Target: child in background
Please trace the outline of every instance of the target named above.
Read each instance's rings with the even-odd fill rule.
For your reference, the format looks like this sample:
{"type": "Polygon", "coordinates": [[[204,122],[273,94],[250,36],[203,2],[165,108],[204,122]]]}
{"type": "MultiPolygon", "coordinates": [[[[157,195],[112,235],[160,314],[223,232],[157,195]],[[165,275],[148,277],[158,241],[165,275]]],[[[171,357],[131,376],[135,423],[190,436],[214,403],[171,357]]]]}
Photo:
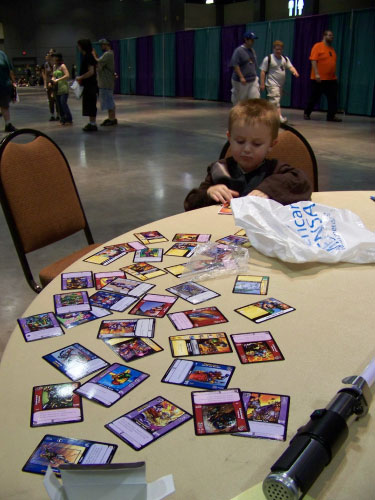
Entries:
{"type": "Polygon", "coordinates": [[[231,156],[209,166],[207,170],[207,176],[198,188],[192,190],[187,196],[184,203],[185,210],[190,210],[218,203],[229,204],[232,198],[249,195],[272,199],[284,205],[310,199],[312,191],[311,184],[303,171],[273,159],[265,158],[277,141],[280,120],[277,108],[272,104],[263,99],[251,99],[240,102],[230,110],[227,136],[230,144],[231,156]]]}
{"type": "Polygon", "coordinates": [[[53,69],[53,74],[52,81],[55,86],[55,89],[60,117],[60,123],[63,125],[72,125],[72,116],[69,107],[67,103],[69,94],[69,85],[68,81],[69,77],[69,72],[66,66],[63,62],[62,54],[58,53],[52,55],[54,64],[53,69]]]}

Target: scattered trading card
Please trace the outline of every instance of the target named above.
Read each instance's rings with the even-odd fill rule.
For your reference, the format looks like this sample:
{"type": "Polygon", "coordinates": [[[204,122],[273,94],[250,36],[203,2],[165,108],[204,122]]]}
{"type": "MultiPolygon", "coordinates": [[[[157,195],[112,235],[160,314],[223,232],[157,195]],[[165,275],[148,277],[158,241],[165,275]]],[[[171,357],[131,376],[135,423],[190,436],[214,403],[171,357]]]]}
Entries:
{"type": "Polygon", "coordinates": [[[69,313],[58,315],[56,316],[58,321],[67,329],[75,327],[80,325],[112,314],[111,312],[105,309],[96,307],[92,307],[91,311],[86,311],[69,313]]]}
{"type": "Polygon", "coordinates": [[[120,269],[142,281],[145,281],[165,274],[167,273],[163,270],[153,266],[151,264],[145,262],[135,263],[120,269]]]}
{"type": "Polygon", "coordinates": [[[279,361],[284,360],[284,357],[270,332],[266,331],[262,332],[258,332],[237,334],[231,335],[232,340],[234,344],[241,363],[245,364],[252,363],[272,361],[279,361]]]}
{"type": "Polygon", "coordinates": [[[173,358],[174,357],[204,355],[228,353],[233,352],[227,337],[223,331],[219,333],[195,334],[177,335],[169,337],[170,345],[173,358]]]}
{"type": "Polygon", "coordinates": [[[138,300],[137,297],[131,297],[133,296],[107,291],[101,289],[94,294],[89,298],[91,305],[101,308],[108,309],[115,311],[122,312],[133,304],[138,300]]]}
{"type": "Polygon", "coordinates": [[[176,301],[177,297],[173,296],[153,294],[146,294],[129,312],[129,314],[154,317],[159,318],[163,318],[168,311],[176,301]]]}
{"type": "Polygon", "coordinates": [[[87,311],[91,309],[91,306],[89,300],[88,295],[86,291],[81,291],[77,292],[73,292],[58,294],[53,295],[54,301],[55,311],[57,315],[62,314],[74,312],[87,311]]]}
{"type": "Polygon", "coordinates": [[[135,233],[133,235],[145,245],[168,241],[168,239],[163,236],[159,231],[145,231],[147,232],[135,233]]]}
{"type": "Polygon", "coordinates": [[[177,242],[191,242],[204,243],[209,241],[211,237],[211,234],[182,233],[178,233],[174,236],[172,241],[177,242]]]}
{"type": "Polygon", "coordinates": [[[292,307],[274,298],[269,298],[260,301],[240,308],[235,310],[235,311],[253,321],[256,323],[259,323],[296,310],[292,307]]]}
{"type": "Polygon", "coordinates": [[[81,397],[72,391],[79,388],[80,383],[63,383],[61,384],[53,384],[34,387],[32,397],[31,422],[31,427],[69,423],[75,422],[79,422],[83,420],[82,406],[81,397]]]}
{"type": "Polygon", "coordinates": [[[161,262],[163,259],[163,249],[161,248],[148,248],[146,247],[145,249],[137,250],[134,255],[133,261],[134,263],[145,262],[161,262]]]}
{"type": "Polygon", "coordinates": [[[235,367],[233,366],[189,360],[177,359],[172,362],[162,380],[162,382],[205,389],[214,390],[225,389],[228,385],[235,369],[235,367]]]}
{"type": "Polygon", "coordinates": [[[233,434],[238,436],[278,440],[282,441],[286,440],[287,427],[289,410],[290,397],[285,395],[249,392],[242,392],[242,397],[249,426],[249,432],[237,432],[233,434]]]}
{"type": "Polygon", "coordinates": [[[127,362],[143,358],[150,355],[163,351],[163,348],[157,344],[152,340],[148,338],[140,338],[115,338],[103,339],[104,342],[118,355],[127,362]]]}
{"type": "Polygon", "coordinates": [[[245,229],[241,229],[234,234],[237,236],[247,236],[246,230],[245,229]]]}
{"type": "Polygon", "coordinates": [[[187,258],[192,256],[196,248],[197,244],[198,243],[190,242],[176,242],[165,253],[166,257],[167,256],[186,257],[187,258]]]}
{"type": "Polygon", "coordinates": [[[231,433],[239,431],[243,432],[249,429],[240,390],[238,389],[230,389],[211,392],[200,391],[198,392],[192,392],[192,400],[196,435],[205,435],[225,433],[231,433]]]}
{"type": "Polygon", "coordinates": [[[94,286],[92,272],[90,271],[85,271],[81,272],[62,273],[61,278],[61,286],[62,290],[71,290],[78,289],[91,288],[94,286]]]}
{"type": "Polygon", "coordinates": [[[86,440],[82,440],[52,435],[45,435],[24,466],[22,471],[45,475],[49,465],[57,475],[60,475],[59,465],[71,463],[83,465],[106,464],[110,463],[117,448],[117,445],[86,440]]]}
{"type": "Polygon", "coordinates": [[[25,340],[27,342],[38,340],[46,338],[64,335],[64,333],[56,318],[54,313],[48,312],[17,319],[19,325],[25,340]]]}
{"type": "Polygon", "coordinates": [[[138,298],[152,289],[156,285],[141,283],[139,281],[122,278],[117,278],[110,283],[106,285],[102,289],[103,291],[107,291],[119,293],[124,295],[128,295],[133,296],[138,298]]]}
{"type": "Polygon", "coordinates": [[[73,381],[77,381],[95,372],[108,366],[107,362],[89,350],[78,343],[74,343],[56,351],[43,356],[45,360],[64,374],[73,381]]]}
{"type": "Polygon", "coordinates": [[[133,241],[135,242],[129,242],[106,246],[103,248],[120,248],[124,250],[129,253],[132,252],[136,252],[134,251],[139,250],[147,247],[138,241],[133,241]]]}
{"type": "Polygon", "coordinates": [[[118,363],[114,363],[103,371],[85,383],[80,387],[76,389],[76,393],[89,399],[97,402],[107,407],[111,406],[123,397],[138,385],[150,376],[150,375],[118,363]]]}
{"type": "Polygon", "coordinates": [[[149,338],[154,337],[155,323],[155,319],[151,318],[137,319],[126,320],[128,319],[106,320],[102,321],[97,338],[101,339],[108,338],[131,337],[144,337],[149,338]]]}
{"type": "Polygon", "coordinates": [[[168,314],[168,317],[171,321],[177,330],[184,330],[192,328],[196,328],[200,327],[229,322],[222,313],[221,313],[217,307],[206,307],[204,308],[196,309],[184,311],[168,314]]]}
{"type": "Polygon", "coordinates": [[[180,264],[172,266],[166,267],[165,266],[165,270],[176,277],[179,278],[183,275],[182,274],[187,272],[188,270],[185,264],[180,264]]]}
{"type": "Polygon", "coordinates": [[[162,396],[158,396],[152,400],[125,414],[104,426],[137,451],[140,450],[192,418],[191,414],[167,400],[162,396]]]}
{"type": "Polygon", "coordinates": [[[126,255],[127,251],[120,247],[114,246],[109,248],[105,248],[88,257],[83,261],[87,262],[105,266],[126,255]]]}
{"type": "Polygon", "coordinates": [[[247,237],[236,235],[229,235],[227,236],[216,240],[217,243],[220,243],[226,245],[236,245],[244,247],[249,247],[251,246],[247,237]]]}
{"type": "Polygon", "coordinates": [[[107,272],[94,273],[95,282],[95,286],[97,290],[99,290],[115,279],[118,278],[124,278],[126,277],[124,272],[122,271],[111,271],[107,272]]]}
{"type": "Polygon", "coordinates": [[[233,293],[249,294],[260,295],[266,295],[268,292],[269,278],[270,277],[266,276],[239,275],[238,275],[234,284],[233,293]]]}
{"type": "Polygon", "coordinates": [[[166,290],[189,302],[193,304],[198,304],[214,298],[221,295],[193,281],[189,281],[175,286],[167,289],[166,290]]]}
{"type": "Polygon", "coordinates": [[[230,206],[231,205],[225,204],[221,206],[218,212],[219,215],[232,215],[232,210],[230,206]]]}

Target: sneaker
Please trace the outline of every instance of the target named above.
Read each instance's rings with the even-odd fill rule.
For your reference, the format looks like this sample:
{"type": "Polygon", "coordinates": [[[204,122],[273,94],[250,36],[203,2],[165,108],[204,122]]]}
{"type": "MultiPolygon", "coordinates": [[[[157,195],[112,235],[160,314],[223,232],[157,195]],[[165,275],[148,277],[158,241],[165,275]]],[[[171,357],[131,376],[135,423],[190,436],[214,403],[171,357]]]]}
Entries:
{"type": "Polygon", "coordinates": [[[13,132],[17,130],[11,123],[8,123],[5,127],[4,131],[7,132],[13,132]]]}
{"type": "Polygon", "coordinates": [[[110,119],[106,119],[99,125],[101,126],[105,126],[109,123],[107,122],[111,122],[111,121],[110,119]]]}
{"type": "Polygon", "coordinates": [[[97,126],[95,125],[90,124],[92,123],[88,123],[82,130],[87,132],[96,131],[98,130],[97,126]]]}
{"type": "Polygon", "coordinates": [[[342,119],[339,118],[335,116],[331,117],[327,117],[327,121],[334,122],[342,122],[342,119]]]}
{"type": "Polygon", "coordinates": [[[55,117],[53,116],[51,116],[49,120],[50,122],[55,121],[56,121],[55,117]]]}
{"type": "Polygon", "coordinates": [[[104,120],[106,121],[101,124],[104,126],[112,126],[117,125],[118,122],[117,119],[112,119],[114,120],[106,119],[108,120],[104,120]]]}
{"type": "Polygon", "coordinates": [[[305,113],[304,114],[304,119],[307,120],[311,120],[310,115],[305,113]]]}

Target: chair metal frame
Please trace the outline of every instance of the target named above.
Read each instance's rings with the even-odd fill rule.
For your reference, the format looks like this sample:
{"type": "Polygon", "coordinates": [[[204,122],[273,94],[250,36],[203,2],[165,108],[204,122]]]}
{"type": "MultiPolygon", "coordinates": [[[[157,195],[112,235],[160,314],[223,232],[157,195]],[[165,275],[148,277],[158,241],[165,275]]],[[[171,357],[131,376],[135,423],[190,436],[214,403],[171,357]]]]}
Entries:
{"type": "MultiPolygon", "coordinates": [[[[314,153],[310,145],[304,136],[298,131],[294,128],[289,125],[285,124],[280,124],[280,128],[286,131],[290,132],[300,139],[305,146],[310,156],[312,162],[313,170],[313,180],[314,178],[313,187],[313,191],[316,192],[319,190],[318,185],[318,170],[316,158],[314,153]]],[[[230,144],[228,140],[223,147],[221,151],[219,159],[223,159],[227,153],[230,144]]]]}
{"type": "MultiPolygon", "coordinates": [[[[79,195],[71,170],[70,166],[64,154],[60,148],[52,139],[42,132],[32,129],[24,128],[12,132],[3,138],[3,139],[0,143],[0,200],[9,229],[22,267],[26,280],[34,292],[40,293],[43,287],[37,283],[34,278],[23,248],[22,242],[18,231],[16,225],[1,178],[1,164],[2,156],[7,145],[15,138],[21,135],[26,135],[28,134],[34,136],[34,140],[38,137],[43,137],[52,143],[57,149],[64,160],[69,173],[83,216],[85,223],[84,232],[89,245],[94,243],[92,235],[79,195]]],[[[60,239],[55,241],[60,241],[65,238],[60,239]]]]}

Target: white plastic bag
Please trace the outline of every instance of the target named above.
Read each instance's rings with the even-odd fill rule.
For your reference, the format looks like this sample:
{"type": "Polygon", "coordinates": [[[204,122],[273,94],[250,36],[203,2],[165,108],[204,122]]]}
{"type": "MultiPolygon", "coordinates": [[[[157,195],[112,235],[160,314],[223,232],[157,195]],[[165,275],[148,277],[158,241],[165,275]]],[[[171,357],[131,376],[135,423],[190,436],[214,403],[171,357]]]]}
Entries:
{"type": "Polygon", "coordinates": [[[83,90],[83,86],[80,85],[77,81],[78,80],[74,80],[70,87],[74,93],[75,97],[78,99],[80,99],[82,95],[83,90]]]}
{"type": "Polygon", "coordinates": [[[273,200],[252,196],[232,199],[231,205],[236,224],[245,229],[252,246],[260,252],[271,257],[276,257],[283,261],[295,263],[312,262],[319,262],[332,263],[342,261],[361,264],[375,262],[375,233],[367,230],[359,217],[351,211],[344,209],[339,209],[315,203],[311,201],[304,201],[284,206],[273,200]]]}

